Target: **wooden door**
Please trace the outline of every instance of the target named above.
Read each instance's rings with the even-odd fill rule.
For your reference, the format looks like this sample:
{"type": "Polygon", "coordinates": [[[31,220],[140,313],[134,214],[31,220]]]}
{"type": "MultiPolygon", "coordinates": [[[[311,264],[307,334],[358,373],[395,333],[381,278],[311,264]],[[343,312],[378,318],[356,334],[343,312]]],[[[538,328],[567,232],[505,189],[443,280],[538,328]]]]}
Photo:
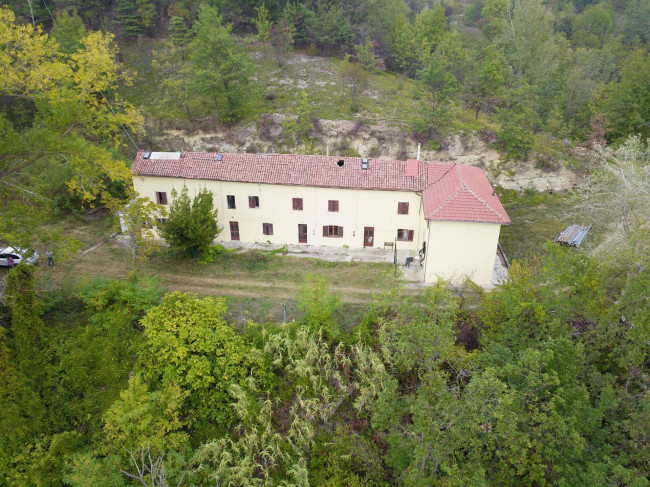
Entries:
{"type": "Polygon", "coordinates": [[[299,243],[307,243],[307,225],[305,224],[298,224],[298,231],[299,243]]]}
{"type": "Polygon", "coordinates": [[[231,221],[230,224],[230,228],[231,240],[237,241],[240,240],[238,222],[231,221]]]}
{"type": "Polygon", "coordinates": [[[374,243],[374,227],[364,227],[364,247],[372,247],[374,243]]]}

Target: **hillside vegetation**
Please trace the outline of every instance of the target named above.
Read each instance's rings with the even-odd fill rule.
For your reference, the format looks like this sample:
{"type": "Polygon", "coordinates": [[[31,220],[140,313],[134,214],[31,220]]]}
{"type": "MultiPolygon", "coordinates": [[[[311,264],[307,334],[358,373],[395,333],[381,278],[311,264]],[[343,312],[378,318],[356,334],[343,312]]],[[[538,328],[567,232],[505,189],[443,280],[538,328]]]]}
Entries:
{"type": "Polygon", "coordinates": [[[650,237],[650,58],[647,50],[650,9],[647,0],[602,1],[479,0],[432,3],[419,0],[240,1],[236,0],[12,0],[0,13],[0,244],[54,251],[55,267],[22,265],[0,271],[0,486],[393,486],[649,486],[650,471],[650,305],[650,237]],[[447,157],[484,167],[514,222],[502,231],[502,244],[513,261],[508,281],[486,294],[471,282],[407,289],[387,265],[284,257],[280,251],[240,253],[206,243],[219,231],[209,191],[171,202],[170,249],[161,249],[148,237],[162,207],[133,192],[129,167],[137,148],[318,152],[409,158],[419,142],[426,158],[447,157]],[[567,223],[595,223],[583,249],[564,248],[547,242],[567,223]],[[123,210],[128,251],[114,243],[112,212],[123,210]],[[566,176],[557,186],[537,181],[530,171],[566,176]],[[199,228],[202,242],[187,238],[199,228]]]}

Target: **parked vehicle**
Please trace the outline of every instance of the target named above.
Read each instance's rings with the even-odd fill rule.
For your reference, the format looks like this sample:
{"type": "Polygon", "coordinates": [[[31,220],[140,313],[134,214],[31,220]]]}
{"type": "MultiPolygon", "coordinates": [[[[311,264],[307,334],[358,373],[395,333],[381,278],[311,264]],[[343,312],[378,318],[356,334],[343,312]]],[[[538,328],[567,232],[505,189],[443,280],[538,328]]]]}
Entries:
{"type": "Polygon", "coordinates": [[[0,249],[0,266],[5,267],[9,267],[9,258],[13,259],[13,266],[17,265],[23,262],[27,264],[35,264],[40,257],[38,253],[29,249],[16,248],[12,247],[7,247],[3,249],[0,249]]]}

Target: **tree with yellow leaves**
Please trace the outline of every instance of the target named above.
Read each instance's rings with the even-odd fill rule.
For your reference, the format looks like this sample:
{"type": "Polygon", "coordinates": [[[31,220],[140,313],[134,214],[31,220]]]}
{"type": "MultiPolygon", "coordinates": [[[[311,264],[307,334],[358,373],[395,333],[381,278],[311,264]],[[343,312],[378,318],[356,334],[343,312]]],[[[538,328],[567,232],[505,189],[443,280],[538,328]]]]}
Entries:
{"type": "Polygon", "coordinates": [[[69,55],[61,53],[55,40],[31,25],[16,24],[14,13],[7,8],[0,8],[0,64],[4,67],[0,74],[0,97],[3,101],[0,107],[0,198],[7,203],[0,210],[0,239],[14,239],[24,234],[25,228],[34,226],[32,221],[29,225],[23,220],[27,213],[34,215],[36,210],[51,210],[58,186],[66,188],[87,204],[98,202],[111,183],[126,183],[131,176],[126,165],[115,153],[126,145],[127,138],[141,129],[144,120],[131,105],[121,100],[114,91],[120,83],[130,83],[130,77],[115,64],[116,50],[111,35],[93,31],[82,39],[79,49],[69,55]]]}

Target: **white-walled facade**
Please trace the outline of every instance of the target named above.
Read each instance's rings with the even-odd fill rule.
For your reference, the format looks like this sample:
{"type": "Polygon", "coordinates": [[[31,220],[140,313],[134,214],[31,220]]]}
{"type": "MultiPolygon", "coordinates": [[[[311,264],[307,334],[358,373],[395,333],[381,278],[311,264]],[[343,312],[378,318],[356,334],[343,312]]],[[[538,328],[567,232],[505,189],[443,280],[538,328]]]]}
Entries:
{"type": "Polygon", "coordinates": [[[491,284],[501,224],[509,224],[510,220],[494,189],[480,168],[451,163],[410,160],[404,161],[316,155],[281,154],[183,153],[139,151],[132,167],[134,188],[140,194],[162,204],[172,204],[172,191],[180,192],[186,186],[191,198],[204,188],[211,192],[218,212],[218,223],[222,230],[216,241],[361,248],[383,248],[397,241],[397,249],[410,251],[414,257],[426,244],[424,278],[425,282],[436,282],[439,278],[458,282],[468,277],[483,287],[491,284]]]}
{"type": "Polygon", "coordinates": [[[142,196],[158,201],[157,193],[164,193],[169,204],[172,200],[171,193],[173,188],[179,193],[185,185],[191,198],[202,188],[206,188],[213,193],[215,207],[219,210],[218,223],[223,229],[216,241],[228,241],[233,239],[231,222],[236,223],[239,240],[243,242],[268,242],[278,244],[296,244],[321,245],[356,248],[370,247],[383,248],[385,242],[394,242],[399,234],[398,246],[402,249],[420,250],[425,239],[426,227],[422,212],[421,195],[415,192],[401,191],[367,190],[203,180],[149,176],[133,176],[134,189],[142,196]],[[294,208],[294,199],[301,199],[302,210],[294,208]],[[324,236],[324,227],[328,227],[328,234],[342,233],[342,236],[324,236]],[[304,232],[299,233],[299,225],[306,225],[306,240],[304,232]],[[234,208],[229,208],[229,196],[234,197],[234,208]],[[250,208],[249,197],[257,197],[252,205],[260,205],[250,208]]]}
{"type": "Polygon", "coordinates": [[[440,278],[454,282],[462,282],[465,278],[469,278],[481,286],[487,286],[491,283],[500,230],[500,224],[465,222],[428,221],[428,226],[426,238],[427,248],[425,263],[425,282],[434,282],[440,278]]]}

